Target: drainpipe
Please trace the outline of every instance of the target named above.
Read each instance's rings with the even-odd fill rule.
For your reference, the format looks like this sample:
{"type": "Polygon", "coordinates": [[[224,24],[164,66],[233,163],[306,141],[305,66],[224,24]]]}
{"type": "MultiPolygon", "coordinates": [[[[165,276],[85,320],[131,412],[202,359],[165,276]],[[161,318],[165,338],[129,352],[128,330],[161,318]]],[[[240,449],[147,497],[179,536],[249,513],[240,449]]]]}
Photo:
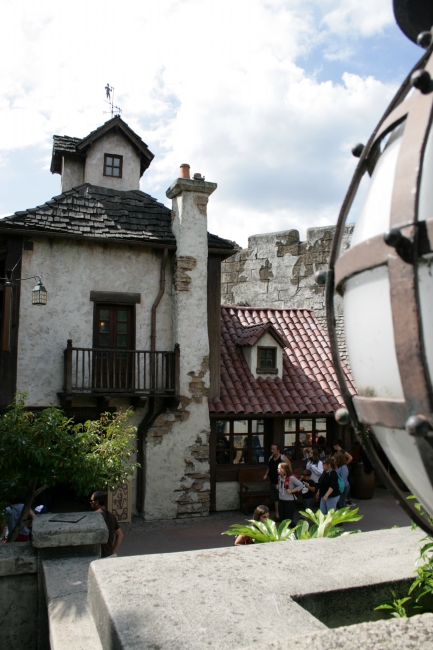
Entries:
{"type": "Polygon", "coordinates": [[[165,290],[165,274],[168,255],[168,248],[164,248],[163,257],[161,265],[160,278],[160,289],[158,294],[153,304],[151,312],[151,352],[154,352],[156,348],[156,311],[165,290]]]}

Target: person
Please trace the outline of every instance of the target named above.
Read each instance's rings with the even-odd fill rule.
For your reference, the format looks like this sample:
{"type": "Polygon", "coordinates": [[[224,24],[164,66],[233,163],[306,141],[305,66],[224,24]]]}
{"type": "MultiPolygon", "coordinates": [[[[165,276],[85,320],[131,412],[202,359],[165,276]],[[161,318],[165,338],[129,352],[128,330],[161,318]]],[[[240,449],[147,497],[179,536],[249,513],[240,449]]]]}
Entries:
{"type": "Polygon", "coordinates": [[[275,504],[276,521],[280,520],[279,510],[278,483],[278,465],[282,462],[286,463],[290,469],[290,474],[292,473],[292,469],[290,460],[287,455],[282,455],[278,444],[274,443],[271,446],[271,455],[268,461],[268,468],[262,480],[267,480],[269,477],[270,485],[270,501],[275,504]]]}
{"type": "Polygon", "coordinates": [[[303,499],[304,503],[304,507],[312,509],[314,505],[315,498],[315,494],[317,490],[316,483],[312,479],[312,471],[309,469],[305,469],[300,477],[300,481],[304,484],[304,488],[302,491],[303,499]]]}
{"type": "Polygon", "coordinates": [[[291,467],[286,463],[280,463],[278,466],[278,476],[279,511],[281,520],[291,519],[293,523],[296,507],[296,494],[301,493],[304,487],[302,482],[292,474],[291,467]]]}
{"type": "Polygon", "coordinates": [[[338,483],[338,476],[335,470],[335,463],[334,458],[328,457],[323,462],[324,471],[320,479],[317,496],[320,497],[320,509],[322,513],[326,515],[331,509],[336,510],[340,495],[338,483]]]}
{"type": "MultiPolygon", "coordinates": [[[[255,509],[253,517],[254,521],[259,521],[263,524],[269,517],[269,507],[261,505],[255,509]]],[[[237,546],[251,544],[253,543],[253,539],[247,535],[238,535],[235,539],[234,545],[237,546]]]]}
{"type": "Polygon", "coordinates": [[[340,452],[344,454],[346,458],[347,462],[347,465],[349,465],[353,459],[353,458],[349,452],[348,452],[342,448],[342,444],[340,438],[332,443],[332,448],[331,457],[335,457],[336,454],[340,452]]]}
{"type": "Polygon", "coordinates": [[[122,541],[123,535],[116,518],[112,513],[106,510],[107,502],[107,493],[102,491],[97,491],[92,494],[90,501],[90,505],[95,512],[100,512],[103,516],[109,532],[109,536],[107,542],[101,545],[101,558],[113,557],[117,557],[117,551],[122,541]]]}
{"type": "Polygon", "coordinates": [[[317,488],[321,476],[323,472],[323,464],[320,458],[319,452],[317,448],[315,448],[309,451],[309,457],[306,464],[306,469],[309,469],[311,472],[311,479],[313,480],[317,488]]]}
{"type": "MultiPolygon", "coordinates": [[[[19,519],[21,514],[24,507],[24,503],[15,503],[5,509],[8,532],[8,538],[10,537],[19,519]]],[[[24,542],[29,541],[30,529],[28,520],[21,530],[15,541],[18,542],[24,542]]],[[[35,516],[34,512],[30,508],[29,514],[29,518],[33,518],[35,516]]]]}
{"type": "Polygon", "coordinates": [[[345,485],[344,492],[340,493],[340,497],[337,505],[338,509],[345,507],[348,493],[350,488],[350,485],[348,479],[349,470],[348,470],[346,457],[344,453],[338,452],[334,457],[335,465],[337,474],[343,479],[345,485]]]}

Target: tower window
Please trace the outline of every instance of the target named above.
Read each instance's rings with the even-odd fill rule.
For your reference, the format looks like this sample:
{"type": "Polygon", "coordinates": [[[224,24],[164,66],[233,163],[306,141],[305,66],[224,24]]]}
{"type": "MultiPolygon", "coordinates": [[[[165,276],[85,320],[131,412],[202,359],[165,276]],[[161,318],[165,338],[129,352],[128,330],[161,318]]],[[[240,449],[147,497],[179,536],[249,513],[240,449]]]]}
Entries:
{"type": "Polygon", "coordinates": [[[116,177],[117,178],[122,178],[123,155],[121,156],[110,154],[104,154],[104,176],[116,177]]]}

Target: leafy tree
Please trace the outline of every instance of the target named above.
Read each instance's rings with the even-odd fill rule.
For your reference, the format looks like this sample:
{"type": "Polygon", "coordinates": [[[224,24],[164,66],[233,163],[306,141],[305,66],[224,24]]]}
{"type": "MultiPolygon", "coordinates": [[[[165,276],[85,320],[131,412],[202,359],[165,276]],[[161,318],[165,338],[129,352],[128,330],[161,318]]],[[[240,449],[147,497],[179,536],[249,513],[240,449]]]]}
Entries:
{"type": "Polygon", "coordinates": [[[9,534],[8,541],[14,542],[28,518],[31,505],[38,494],[48,487],[61,483],[68,483],[79,493],[84,494],[96,489],[112,489],[133,473],[135,465],[128,462],[135,450],[132,445],[136,427],[127,423],[130,411],[112,414],[106,412],[97,421],[88,421],[84,424],[74,424],[73,420],[67,418],[61,410],[55,407],[49,407],[38,413],[29,412],[25,406],[25,394],[17,393],[13,402],[4,415],[0,416],[0,513],[19,497],[24,507],[16,526],[9,534]]]}
{"type": "Polygon", "coordinates": [[[351,510],[348,506],[337,511],[331,510],[325,515],[319,510],[316,514],[310,509],[300,512],[306,519],[299,522],[294,528],[290,528],[291,520],[284,520],[278,528],[272,520],[268,519],[264,522],[248,520],[250,525],[233,524],[228,530],[222,533],[228,535],[246,535],[252,538],[255,543],[279,542],[322,537],[336,537],[361,532],[357,530],[344,533],[338,525],[347,522],[359,521],[363,516],[358,514],[358,509],[351,510]],[[307,520],[312,521],[311,529],[307,520]]]}

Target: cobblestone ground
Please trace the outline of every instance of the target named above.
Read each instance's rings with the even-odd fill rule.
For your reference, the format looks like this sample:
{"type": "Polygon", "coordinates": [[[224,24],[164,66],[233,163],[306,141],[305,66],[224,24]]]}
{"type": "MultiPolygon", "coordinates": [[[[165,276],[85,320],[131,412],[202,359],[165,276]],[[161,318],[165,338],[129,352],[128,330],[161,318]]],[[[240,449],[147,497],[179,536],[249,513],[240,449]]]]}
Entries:
{"type": "MultiPolygon", "coordinates": [[[[124,534],[123,543],[118,552],[119,556],[185,551],[233,546],[233,537],[221,535],[232,523],[243,523],[248,518],[241,511],[230,511],[228,512],[212,513],[209,517],[186,519],[166,520],[154,522],[147,522],[136,516],[130,524],[122,524],[121,528],[124,534]]],[[[396,503],[386,489],[376,488],[374,498],[370,500],[360,501],[356,504],[364,518],[355,524],[347,524],[344,529],[349,530],[359,528],[365,532],[395,526],[407,526],[411,524],[408,518],[396,503]]]]}

